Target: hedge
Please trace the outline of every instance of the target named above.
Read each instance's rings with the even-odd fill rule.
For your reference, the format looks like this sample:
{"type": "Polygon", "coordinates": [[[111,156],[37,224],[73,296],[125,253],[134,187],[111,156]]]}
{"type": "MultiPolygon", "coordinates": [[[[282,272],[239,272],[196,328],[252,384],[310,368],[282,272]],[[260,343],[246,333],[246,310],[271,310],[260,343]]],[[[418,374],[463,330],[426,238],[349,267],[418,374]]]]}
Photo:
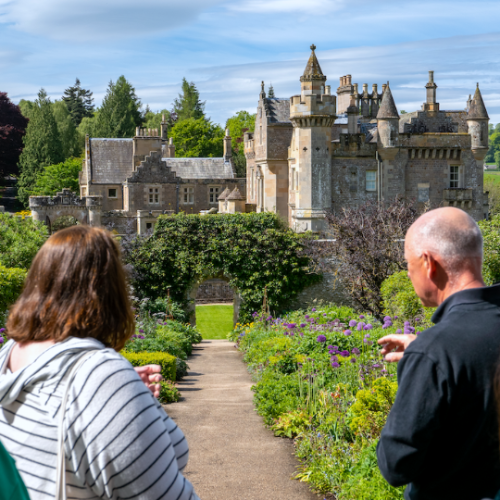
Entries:
{"type": "Polygon", "coordinates": [[[123,351],[120,353],[135,367],[137,367],[152,364],[156,364],[161,366],[161,374],[165,380],[171,381],[175,381],[176,377],[176,357],[167,353],[159,352],[140,352],[136,353],[123,351]]]}
{"type": "Polygon", "coordinates": [[[8,307],[14,303],[21,292],[27,274],[26,270],[18,268],[7,268],[0,264],[0,313],[7,310],[8,307]]]}

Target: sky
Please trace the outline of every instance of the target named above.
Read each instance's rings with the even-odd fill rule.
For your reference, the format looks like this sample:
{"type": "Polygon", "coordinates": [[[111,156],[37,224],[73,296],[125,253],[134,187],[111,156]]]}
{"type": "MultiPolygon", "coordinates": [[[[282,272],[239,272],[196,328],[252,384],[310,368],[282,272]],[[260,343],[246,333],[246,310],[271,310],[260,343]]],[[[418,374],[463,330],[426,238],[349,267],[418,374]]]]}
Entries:
{"type": "Polygon", "coordinates": [[[273,86],[276,96],[287,98],[300,92],[300,77],[304,70],[313,42],[321,66],[334,93],[341,76],[351,74],[353,83],[373,85],[389,81],[398,109],[409,112],[419,109],[424,101],[428,71],[433,69],[441,109],[462,109],[478,82],[492,123],[500,123],[500,2],[496,0],[421,0],[417,2],[394,0],[361,1],[356,4],[343,0],[61,0],[0,0],[0,87],[16,104],[21,99],[34,99],[42,86],[53,99],[60,99],[64,90],[80,78],[83,87],[93,91],[96,105],[100,104],[109,82],[123,75],[132,83],[141,102],[153,110],[170,109],[179,92],[183,76],[198,87],[208,117],[220,124],[240,110],[255,112],[261,81],[273,86]]]}

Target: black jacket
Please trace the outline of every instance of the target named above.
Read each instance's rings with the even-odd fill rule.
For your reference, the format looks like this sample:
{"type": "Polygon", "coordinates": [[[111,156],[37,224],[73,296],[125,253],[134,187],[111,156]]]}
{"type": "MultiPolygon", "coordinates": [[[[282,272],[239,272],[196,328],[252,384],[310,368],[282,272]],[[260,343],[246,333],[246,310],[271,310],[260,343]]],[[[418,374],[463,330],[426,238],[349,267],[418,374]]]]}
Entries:
{"type": "Polygon", "coordinates": [[[410,344],[398,366],[398,393],[377,447],[378,464],[383,475],[390,484],[397,486],[408,484],[405,493],[406,500],[479,500],[487,497],[494,498],[500,487],[500,456],[493,380],[500,354],[500,285],[466,290],[451,295],[438,308],[432,318],[435,325],[422,333],[410,344]]]}

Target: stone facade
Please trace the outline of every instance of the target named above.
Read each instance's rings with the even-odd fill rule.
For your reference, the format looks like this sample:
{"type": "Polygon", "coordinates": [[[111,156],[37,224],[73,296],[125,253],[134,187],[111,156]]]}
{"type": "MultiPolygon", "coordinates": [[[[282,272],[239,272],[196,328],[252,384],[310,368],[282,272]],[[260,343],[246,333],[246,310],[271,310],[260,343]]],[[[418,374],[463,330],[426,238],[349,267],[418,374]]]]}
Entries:
{"type": "Polygon", "coordinates": [[[318,232],[324,230],[324,210],[340,210],[346,206],[355,206],[368,200],[387,201],[399,197],[415,201],[419,207],[458,206],[479,220],[487,216],[487,194],[483,194],[483,176],[484,160],[488,147],[488,115],[478,86],[473,97],[468,99],[465,110],[448,111],[440,110],[433,72],[429,72],[429,80],[426,86],[426,99],[421,110],[399,116],[389,84],[381,85],[382,93],[378,94],[378,85],[374,84],[370,93],[366,83],[360,93],[357,84],[353,84],[351,75],[341,77],[336,97],[332,96],[312,46],[312,52],[301,80],[301,94],[287,99],[267,98],[263,86],[259,98],[254,132],[245,134],[245,153],[247,160],[247,209],[278,212],[297,231],[312,230],[318,232]]]}

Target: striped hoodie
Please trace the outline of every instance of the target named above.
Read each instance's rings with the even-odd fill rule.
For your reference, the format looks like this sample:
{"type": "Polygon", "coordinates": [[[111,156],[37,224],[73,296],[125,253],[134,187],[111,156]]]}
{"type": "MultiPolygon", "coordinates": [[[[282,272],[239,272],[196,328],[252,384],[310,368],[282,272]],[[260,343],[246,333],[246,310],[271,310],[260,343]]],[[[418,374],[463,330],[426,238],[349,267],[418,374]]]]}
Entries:
{"type": "Polygon", "coordinates": [[[97,350],[81,366],[71,386],[64,421],[67,495],[69,499],[199,500],[191,484],[180,474],[188,459],[188,445],[182,432],[153,396],[127,360],[95,339],[90,338],[82,339],[71,337],[45,350],[33,363],[14,373],[7,369],[7,361],[14,342],[10,340],[0,351],[0,439],[13,458],[33,500],[49,500],[55,497],[55,486],[58,428],[62,399],[71,367],[83,353],[89,350],[97,350]]]}

